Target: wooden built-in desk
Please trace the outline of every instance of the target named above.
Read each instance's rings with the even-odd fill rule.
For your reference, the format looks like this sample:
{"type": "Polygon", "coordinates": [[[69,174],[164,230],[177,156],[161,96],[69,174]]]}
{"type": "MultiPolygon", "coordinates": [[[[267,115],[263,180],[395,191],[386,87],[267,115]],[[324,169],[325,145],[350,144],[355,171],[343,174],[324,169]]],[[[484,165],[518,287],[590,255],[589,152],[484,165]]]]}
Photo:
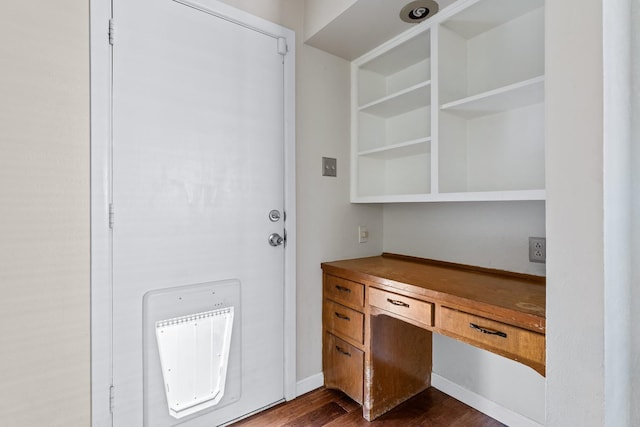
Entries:
{"type": "Polygon", "coordinates": [[[372,420],[430,386],[432,362],[431,332],[442,334],[515,360],[545,375],[545,278],[541,277],[384,253],[380,256],[323,263],[323,368],[326,387],[340,389],[363,406],[363,417],[372,420]]]}

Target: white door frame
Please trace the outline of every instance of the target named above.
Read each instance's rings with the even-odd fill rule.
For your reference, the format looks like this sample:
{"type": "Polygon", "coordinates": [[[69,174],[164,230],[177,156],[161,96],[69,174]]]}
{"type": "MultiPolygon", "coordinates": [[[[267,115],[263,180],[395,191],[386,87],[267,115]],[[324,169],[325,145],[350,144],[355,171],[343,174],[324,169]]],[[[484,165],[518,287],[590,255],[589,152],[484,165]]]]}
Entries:
{"type": "MultiPolygon", "coordinates": [[[[109,208],[111,200],[111,142],[112,136],[111,125],[112,111],[111,98],[112,76],[112,60],[108,29],[112,13],[111,0],[90,0],[91,120],[91,365],[92,427],[111,427],[110,403],[112,376],[112,237],[109,227],[109,208]]],[[[215,11],[206,8],[202,2],[187,0],[172,0],[207,12],[276,38],[285,38],[289,52],[284,57],[284,196],[286,219],[287,242],[285,252],[284,299],[284,396],[287,401],[296,397],[296,232],[295,169],[295,32],[215,0],[207,0],[207,2],[216,2],[215,11]]],[[[114,42],[117,47],[117,23],[114,23],[114,42]]]]}

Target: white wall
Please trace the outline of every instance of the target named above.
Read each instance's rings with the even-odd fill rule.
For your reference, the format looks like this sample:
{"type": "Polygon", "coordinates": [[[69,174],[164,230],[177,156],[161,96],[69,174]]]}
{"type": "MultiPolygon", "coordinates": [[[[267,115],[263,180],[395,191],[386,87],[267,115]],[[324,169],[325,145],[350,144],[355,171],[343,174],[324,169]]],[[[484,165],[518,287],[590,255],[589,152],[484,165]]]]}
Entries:
{"type": "Polygon", "coordinates": [[[547,321],[549,326],[547,338],[547,425],[553,427],[570,425],[593,426],[631,426],[640,424],[639,398],[640,368],[638,325],[640,307],[638,253],[639,242],[638,167],[640,160],[637,144],[639,134],[638,79],[640,56],[637,23],[640,3],[636,0],[615,2],[570,0],[563,2],[547,2],[547,138],[546,142],[548,263],[547,321]],[[577,8],[583,9],[579,20],[575,19],[577,8]]]}
{"type": "Polygon", "coordinates": [[[384,206],[384,251],[416,256],[538,275],[545,275],[545,265],[528,261],[528,236],[545,237],[545,203],[540,201],[519,202],[468,202],[408,204],[392,204],[384,206]]]}
{"type": "Polygon", "coordinates": [[[297,232],[297,380],[302,381],[314,378],[309,384],[318,386],[322,369],[322,339],[321,328],[322,278],[320,262],[379,254],[382,249],[382,210],[380,206],[362,206],[349,204],[349,87],[350,83],[349,62],[303,44],[304,22],[304,2],[293,0],[275,0],[256,2],[252,0],[225,0],[225,2],[292,29],[296,31],[296,60],[296,104],[297,232]],[[321,177],[321,160],[322,156],[337,158],[338,172],[336,178],[321,177]],[[369,226],[369,243],[358,244],[357,225],[369,226]]]}
{"type": "Polygon", "coordinates": [[[309,46],[304,46],[302,50],[302,63],[299,68],[301,83],[298,94],[303,101],[299,108],[298,126],[300,132],[297,146],[298,218],[298,375],[299,380],[321,372],[322,327],[321,320],[322,282],[320,262],[380,254],[382,250],[382,210],[380,206],[353,205],[349,201],[349,123],[349,87],[350,83],[349,62],[309,46]],[[321,160],[322,156],[337,158],[338,172],[336,178],[321,177],[321,160]],[[358,225],[367,225],[369,233],[369,242],[362,244],[358,243],[358,225]]]}
{"type": "Polygon", "coordinates": [[[604,421],[607,426],[630,426],[631,416],[631,363],[631,270],[632,266],[631,249],[631,140],[630,104],[631,65],[630,61],[631,23],[629,16],[631,1],[621,0],[608,5],[603,10],[603,172],[604,224],[604,342],[605,404],[604,421]]]}
{"type": "MultiPolygon", "coordinates": [[[[384,251],[539,275],[545,275],[545,265],[528,262],[528,236],[545,236],[545,202],[527,202],[443,203],[417,204],[393,204],[384,206],[384,251]]],[[[515,362],[445,337],[434,335],[433,372],[458,385],[519,414],[543,424],[545,415],[545,379],[531,369],[515,362]]]]}
{"type": "Polygon", "coordinates": [[[547,221],[547,325],[547,426],[604,426],[604,313],[603,140],[603,123],[602,0],[566,0],[561,2],[549,1],[546,5],[546,114],[547,120],[546,143],[547,221]]]}
{"type": "MultiPolygon", "coordinates": [[[[631,25],[631,141],[635,141],[631,146],[631,191],[632,197],[631,204],[631,257],[632,261],[630,310],[631,314],[631,358],[630,362],[631,392],[630,396],[631,408],[631,425],[640,425],[640,403],[640,285],[640,263],[636,260],[640,259],[640,144],[637,143],[640,139],[640,28],[636,25],[631,25]]],[[[631,0],[630,23],[640,22],[640,0],[631,0]]]]}
{"type": "Polygon", "coordinates": [[[86,426],[90,424],[89,283],[89,17],[88,1],[63,0],[55,2],[45,1],[3,0],[0,4],[0,169],[0,335],[0,424],[8,426],[86,426]]]}

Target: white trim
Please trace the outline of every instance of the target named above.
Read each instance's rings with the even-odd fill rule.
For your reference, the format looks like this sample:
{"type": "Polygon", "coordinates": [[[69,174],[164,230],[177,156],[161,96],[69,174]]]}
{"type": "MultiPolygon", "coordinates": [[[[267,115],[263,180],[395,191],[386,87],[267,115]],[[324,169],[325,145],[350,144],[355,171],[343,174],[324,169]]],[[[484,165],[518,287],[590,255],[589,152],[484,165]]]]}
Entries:
{"type": "Polygon", "coordinates": [[[298,397],[302,395],[317,389],[324,385],[324,376],[322,372],[311,376],[310,376],[301,380],[297,382],[297,386],[296,397],[298,397]]]}
{"type": "Polygon", "coordinates": [[[435,388],[445,393],[481,412],[511,427],[543,427],[542,425],[526,417],[496,403],[457,384],[439,375],[432,373],[431,380],[431,385],[435,388]]]}
{"type": "MultiPolygon", "coordinates": [[[[437,108],[430,108],[430,135],[431,140],[430,149],[430,162],[429,166],[431,183],[430,184],[430,194],[437,194],[440,188],[439,179],[440,174],[439,169],[440,160],[439,147],[440,142],[439,125],[439,112],[437,108]]],[[[438,83],[440,82],[439,71],[440,66],[439,61],[440,55],[430,55],[430,77],[432,81],[438,83]]],[[[430,31],[430,52],[438,52],[439,40],[439,25],[433,25],[430,31]]],[[[435,106],[439,105],[439,84],[433,84],[431,90],[431,106],[435,106]]]]}
{"type": "Polygon", "coordinates": [[[353,204],[359,197],[359,164],[358,153],[359,145],[354,142],[359,140],[358,130],[359,126],[359,119],[358,114],[352,113],[358,111],[359,94],[358,85],[353,83],[357,81],[358,75],[358,66],[354,61],[350,65],[350,109],[351,113],[350,122],[350,192],[350,200],[353,204]]]}
{"type": "MultiPolygon", "coordinates": [[[[526,417],[500,405],[484,397],[466,389],[451,381],[437,374],[432,373],[431,380],[431,386],[487,415],[511,427],[542,427],[544,426],[526,417]]],[[[297,397],[317,389],[324,385],[324,376],[321,371],[320,373],[307,377],[297,382],[297,397]]]]}
{"type": "Polygon", "coordinates": [[[111,0],[90,0],[90,63],[91,97],[90,101],[91,115],[91,239],[91,401],[92,427],[111,427],[112,423],[110,411],[110,387],[112,380],[111,338],[112,316],[111,291],[111,234],[109,230],[110,175],[111,103],[111,47],[109,43],[108,29],[111,16],[111,0]]]}
{"type": "Polygon", "coordinates": [[[295,44],[295,32],[281,27],[282,31],[281,37],[286,38],[288,53],[283,56],[284,64],[284,184],[285,225],[287,234],[287,240],[285,254],[285,268],[284,335],[284,399],[290,400],[295,397],[296,389],[297,366],[296,321],[296,291],[297,287],[296,258],[297,243],[296,224],[296,167],[295,136],[296,132],[295,97],[295,44]]]}
{"type": "Polygon", "coordinates": [[[283,27],[239,9],[230,6],[217,0],[208,0],[211,4],[206,6],[207,0],[202,1],[186,0],[173,0],[173,1],[232,23],[263,34],[277,39],[285,36],[281,34],[283,27]]]}
{"type": "MultiPolygon", "coordinates": [[[[401,194],[386,195],[360,196],[350,201],[353,203],[395,203],[418,202],[459,202],[482,201],[496,201],[539,200],[544,201],[546,197],[546,190],[542,189],[534,189],[530,190],[514,190],[492,191],[456,192],[439,193],[401,194]]],[[[432,141],[432,152],[436,144],[432,141]]]]}
{"type": "MultiPolygon", "coordinates": [[[[111,14],[111,0],[90,0],[91,98],[91,319],[91,341],[92,427],[111,427],[111,417],[109,405],[109,387],[112,381],[111,344],[111,248],[108,215],[110,196],[111,167],[110,163],[111,113],[111,53],[107,31],[111,14]]],[[[295,33],[291,30],[215,0],[186,1],[174,0],[180,3],[211,13],[275,38],[286,38],[289,52],[283,56],[284,66],[284,168],[284,184],[287,239],[287,247],[285,251],[284,352],[284,398],[288,400],[296,398],[296,238],[295,135],[295,33]]]]}

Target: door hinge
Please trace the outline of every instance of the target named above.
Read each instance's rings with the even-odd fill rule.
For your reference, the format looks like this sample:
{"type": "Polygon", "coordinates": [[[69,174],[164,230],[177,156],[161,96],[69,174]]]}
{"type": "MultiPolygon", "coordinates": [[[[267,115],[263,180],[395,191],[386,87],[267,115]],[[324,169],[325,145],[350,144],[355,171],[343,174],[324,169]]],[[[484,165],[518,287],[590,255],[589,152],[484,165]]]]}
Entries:
{"type": "Polygon", "coordinates": [[[110,385],[109,390],[109,409],[111,414],[115,413],[114,412],[114,386],[112,385],[110,385]]]}
{"type": "Polygon", "coordinates": [[[283,56],[287,54],[288,50],[286,39],[282,37],[279,37],[277,41],[277,45],[278,53],[283,56]]]}
{"type": "Polygon", "coordinates": [[[108,225],[110,229],[113,229],[114,225],[114,219],[115,215],[114,206],[111,202],[109,205],[108,218],[108,225]]]}
{"type": "Polygon", "coordinates": [[[108,37],[109,43],[110,45],[114,45],[114,23],[113,19],[109,19],[108,28],[108,37]]]}

